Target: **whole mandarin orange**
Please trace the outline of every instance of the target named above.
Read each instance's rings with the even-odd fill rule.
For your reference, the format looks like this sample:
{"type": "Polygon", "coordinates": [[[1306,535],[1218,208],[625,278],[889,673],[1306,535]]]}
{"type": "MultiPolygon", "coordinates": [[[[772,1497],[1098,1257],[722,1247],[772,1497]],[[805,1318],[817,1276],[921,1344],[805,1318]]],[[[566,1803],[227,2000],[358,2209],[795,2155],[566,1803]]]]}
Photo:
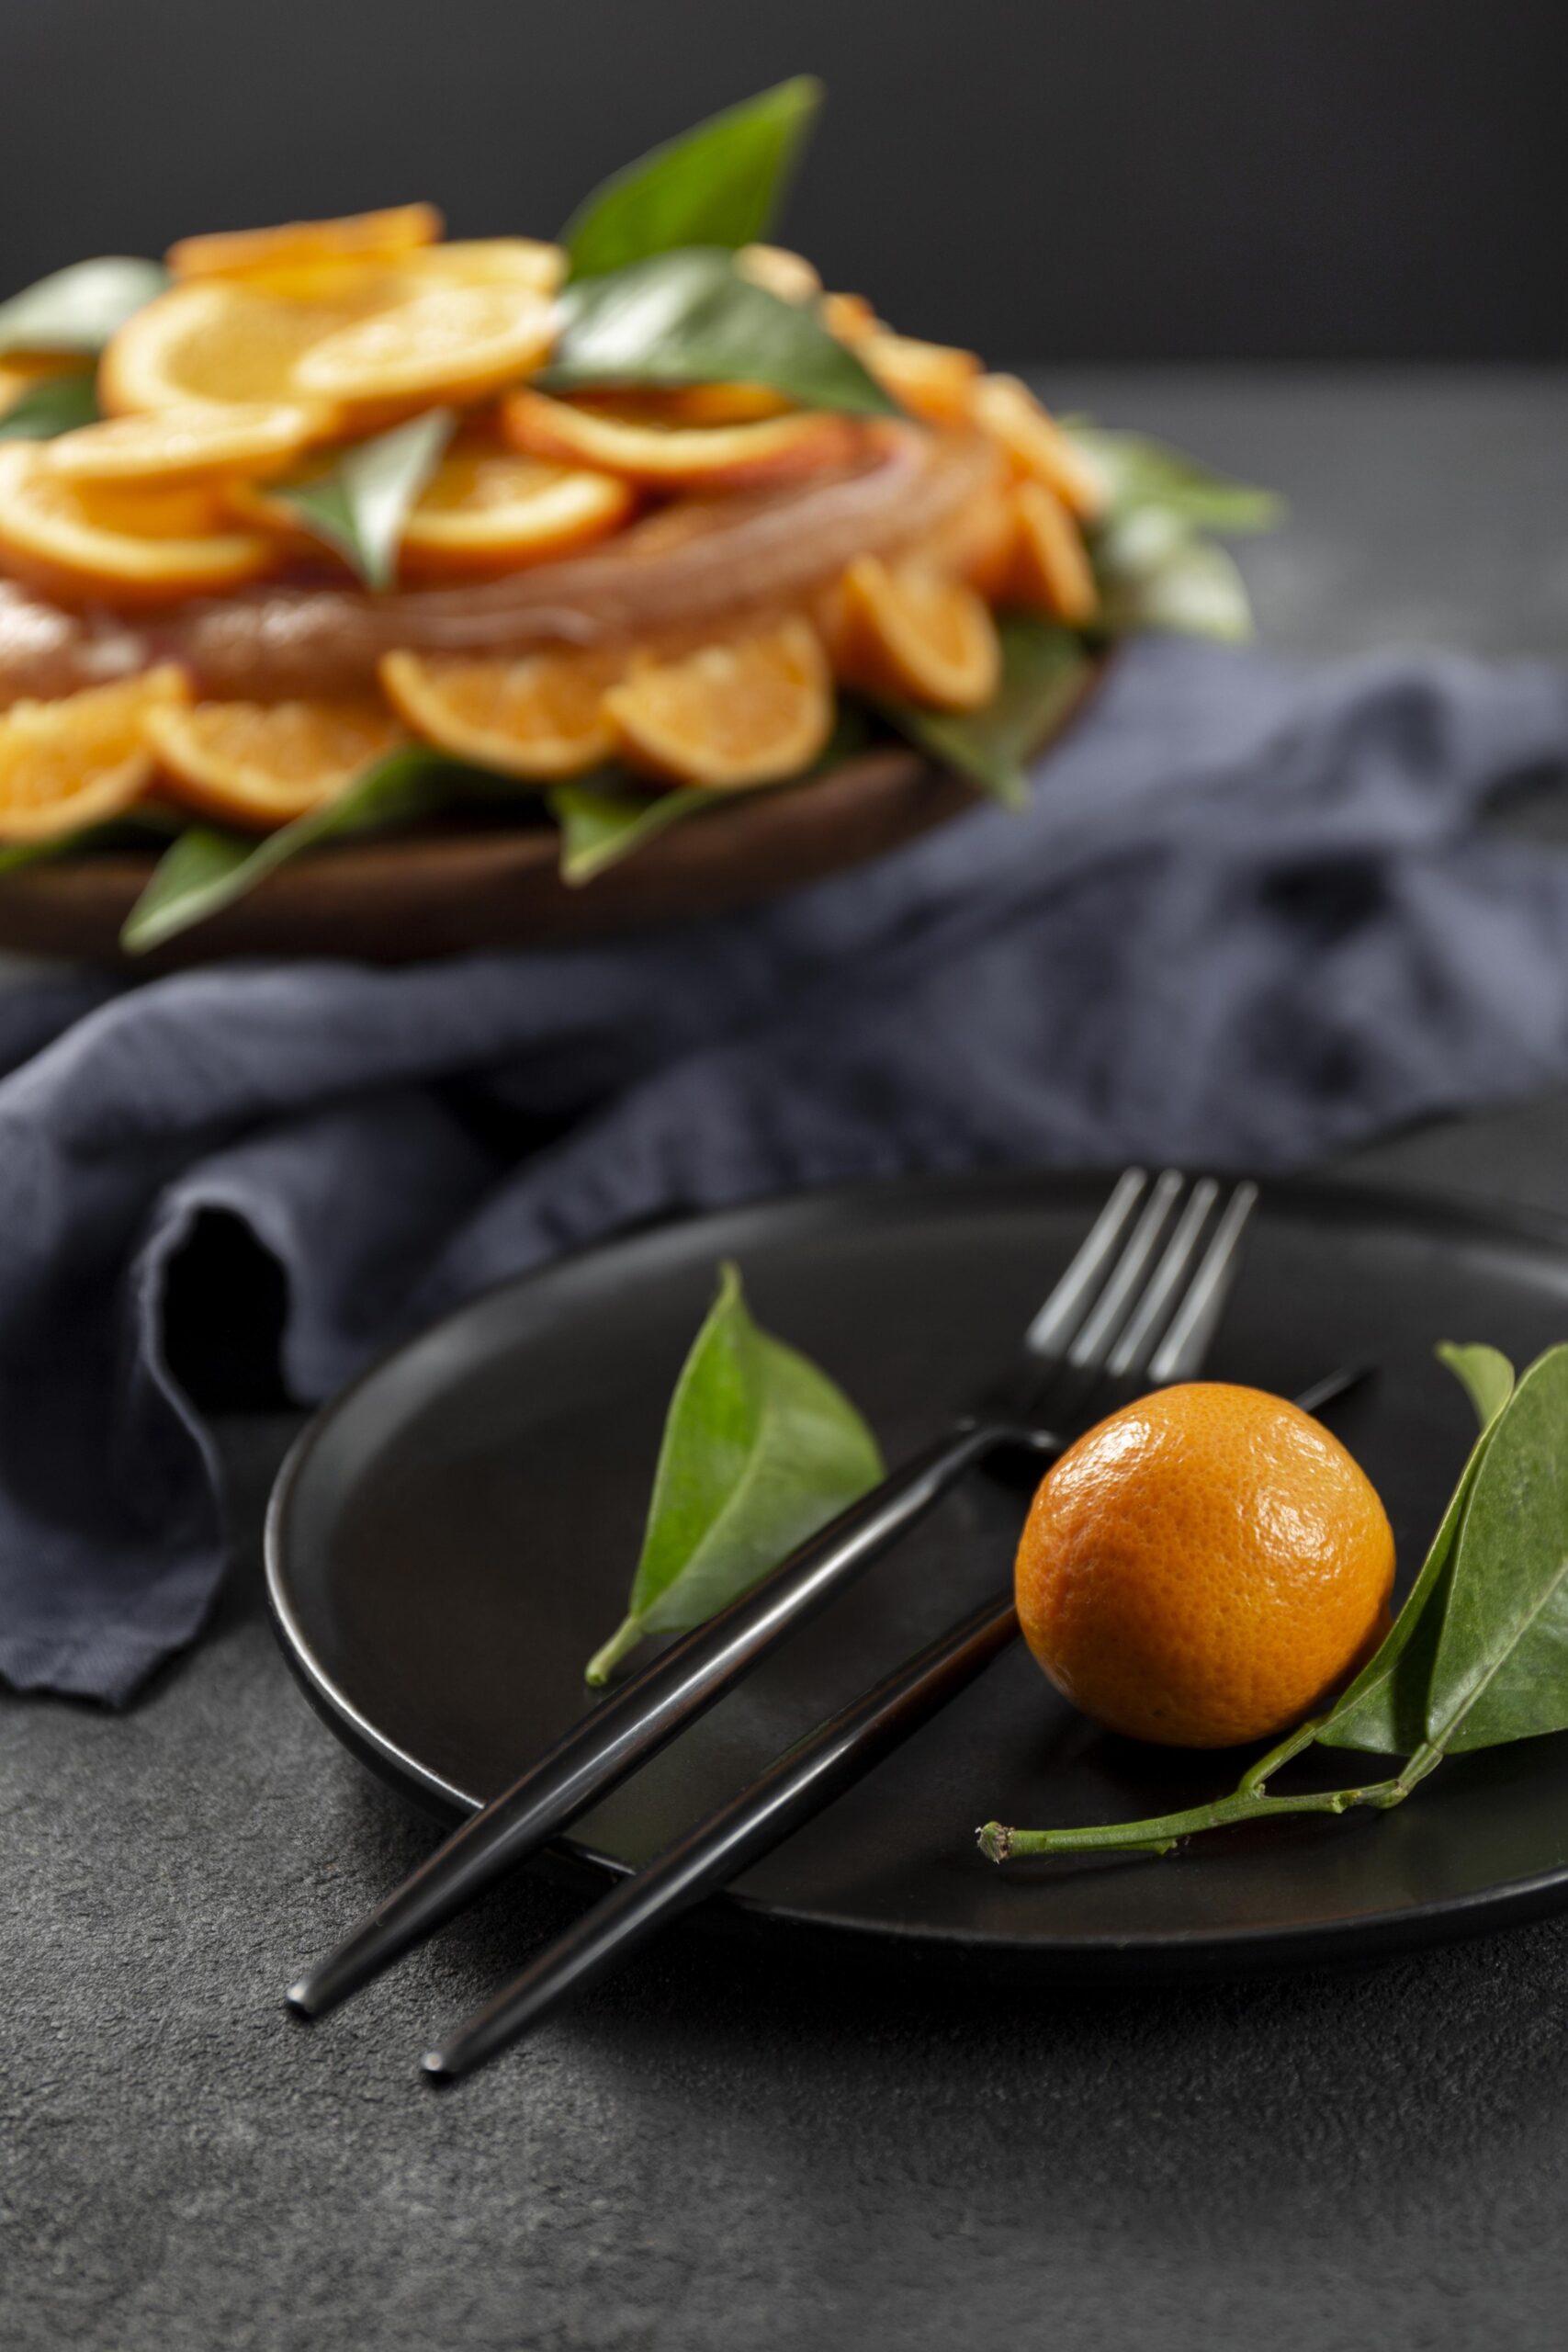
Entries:
{"type": "Polygon", "coordinates": [[[1052,1467],[1036,1494],[1018,1550],[1015,1593],[1022,1631],[1035,1659],[1067,1698],[1104,1726],[1134,1737],[1181,1747],[1224,1747],[1281,1732],[1305,1715],[1366,1658],[1386,1627],[1394,1566],[1393,1536],[1377,1492],[1355,1461],[1322,1425],[1285,1399],[1244,1386],[1201,1382],[1162,1389],[1111,1416],[1073,1444],[1052,1467]]]}

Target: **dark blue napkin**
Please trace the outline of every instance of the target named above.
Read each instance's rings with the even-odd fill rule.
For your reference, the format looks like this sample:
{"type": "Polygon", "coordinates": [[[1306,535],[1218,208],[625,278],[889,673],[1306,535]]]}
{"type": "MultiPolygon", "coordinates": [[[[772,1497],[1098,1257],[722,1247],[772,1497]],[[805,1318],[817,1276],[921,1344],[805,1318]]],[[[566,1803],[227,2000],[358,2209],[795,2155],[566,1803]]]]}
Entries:
{"type": "Polygon", "coordinates": [[[1479,829],[1483,803],[1510,781],[1568,763],[1568,677],[1437,656],[1384,658],[1327,672],[1179,642],[1146,642],[1125,655],[1089,715],[1045,763],[1028,814],[987,808],[876,865],[753,912],[625,943],[382,971],[331,961],[200,969],[118,993],[96,981],[0,991],[0,1668],[12,1683],[119,1700],[199,1626],[223,1566],[224,1537],[211,1441],[166,1364],[162,1313],[170,1268],[203,1210],[231,1211],[286,1270],[285,1376],[300,1399],[321,1398],[400,1335],[482,1285],[642,1217],[831,1181],[919,1168],[1165,1159],[1267,1170],[1305,1163],[1416,1114],[1493,1101],[1568,1078],[1568,858],[1479,829]]]}

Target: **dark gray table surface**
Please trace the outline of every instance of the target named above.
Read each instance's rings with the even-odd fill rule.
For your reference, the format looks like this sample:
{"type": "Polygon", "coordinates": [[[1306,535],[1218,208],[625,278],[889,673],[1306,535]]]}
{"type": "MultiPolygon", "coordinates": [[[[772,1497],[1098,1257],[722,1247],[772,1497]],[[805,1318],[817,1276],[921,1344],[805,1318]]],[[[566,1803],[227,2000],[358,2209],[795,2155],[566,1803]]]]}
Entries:
{"type": "MultiPolygon", "coordinates": [[[[129,1712],[0,1697],[0,2342],[15,2352],[73,2345],[112,2352],[502,2351],[502,2347],[951,2346],[1307,2352],[1560,2345],[1568,2288],[1568,1919],[1473,1942],[1372,1973],[1144,1995],[987,1994],[795,1973],[690,1928],[457,2096],[430,2097],[411,2072],[432,2023],[455,2018],[574,1907],[552,1887],[524,1882],[319,2030],[292,2028],[278,2003],[288,1973],[412,1863],[429,1830],[339,1750],[292,1687],[263,1618],[258,1527],[268,1478],[295,1424],[278,1418],[228,1428],[238,1561],[207,1638],[129,1712]]],[[[1291,530],[1247,555],[1266,635],[1313,652],[1414,640],[1557,656],[1568,646],[1568,378],[1521,374],[1314,377],[1284,373],[1058,377],[1060,399],[1165,431],[1291,493],[1291,530]]],[[[1568,1105],[1554,1100],[1391,1141],[1358,1158],[1357,1170],[1568,1209],[1568,1105]]]]}

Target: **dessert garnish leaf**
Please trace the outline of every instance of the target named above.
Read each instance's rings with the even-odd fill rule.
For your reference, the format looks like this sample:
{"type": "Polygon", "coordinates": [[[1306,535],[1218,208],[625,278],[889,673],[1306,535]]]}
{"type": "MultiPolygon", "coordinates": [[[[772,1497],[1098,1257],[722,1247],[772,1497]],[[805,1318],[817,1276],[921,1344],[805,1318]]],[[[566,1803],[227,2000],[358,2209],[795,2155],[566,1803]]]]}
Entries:
{"type": "Polygon", "coordinates": [[[1229,552],[1197,535],[1193,526],[1173,512],[1149,505],[1112,518],[1090,534],[1089,545],[1100,596],[1099,628],[1112,637],[1148,630],[1202,636],[1233,642],[1248,639],[1254,631],[1250,605],[1243,577],[1229,552]]]}
{"type": "Polygon", "coordinates": [[[739,380],[769,387],[802,406],[864,414],[898,414],[898,408],[858,357],[825,328],[813,310],[784,301],[739,275],[728,250],[693,246],[661,254],[604,275],[574,281],[559,298],[559,330],[550,363],[535,380],[547,390],[635,388],[739,380]]]}
{"type": "Polygon", "coordinates": [[[556,787],[548,797],[548,805],[560,831],[559,868],[563,879],[570,885],[584,885],[607,867],[617,863],[671,825],[715,806],[722,796],[696,786],[653,793],[630,787],[623,779],[613,778],[601,784],[585,781],[556,787]]]}
{"type": "Polygon", "coordinates": [[[122,930],[119,944],[130,954],[143,954],[232,904],[292,857],[336,836],[396,831],[455,803],[514,798],[534,803],[534,792],[491,772],[471,768],[417,744],[386,753],[333,799],[260,838],[202,824],[181,832],[159,864],[122,930]]]}
{"type": "Polygon", "coordinates": [[[871,1430],[840,1390],[807,1358],[761,1329],[748,1310],[738,1269],[724,1266],[717,1295],[680,1374],[667,1419],[641,1554],[624,1622],[585,1668],[590,1683],[604,1683],[616,1663],[648,1634],[682,1630],[697,1624],[748,1589],[883,1476],[882,1458],[871,1430]]]}
{"type": "Polygon", "coordinates": [[[96,354],[133,312],[141,309],[168,284],[167,274],[158,263],[129,256],[107,256],[70,265],[0,303],[0,355],[9,352],[96,354]]]}
{"type": "Polygon", "coordinates": [[[45,377],[28,386],[0,416],[0,439],[49,439],[96,422],[100,416],[92,376],[77,373],[45,377]]]}
{"type": "Polygon", "coordinates": [[[811,76],[797,75],[718,114],[619,170],[583,200],[560,234],[574,278],[603,274],[673,248],[694,245],[738,248],[766,234],[822,97],[821,85],[811,76]]]}
{"type": "Polygon", "coordinates": [[[1168,445],[1137,434],[1101,428],[1083,419],[1067,419],[1063,426],[1100,478],[1110,514],[1122,514],[1152,507],[1179,518],[1193,528],[1226,533],[1253,532],[1274,526],[1283,516],[1283,502],[1273,492],[1222,476],[1168,445]]]}
{"type": "Polygon", "coordinates": [[[998,622],[1002,653],[1001,682],[992,701],[976,712],[944,713],[897,701],[881,705],[891,724],[919,748],[972,779],[1009,807],[1023,807],[1029,797],[1028,763],[1065,726],[1087,684],[1092,663],[1079,638],[1072,631],[1042,616],[1014,612],[998,622]]]}
{"type": "Polygon", "coordinates": [[[274,490],[273,494],[311,535],[339,551],[366,586],[379,592],[394,585],[401,539],[410,512],[438,465],[457,424],[454,412],[437,407],[373,437],[349,446],[326,470],[274,490]]]}

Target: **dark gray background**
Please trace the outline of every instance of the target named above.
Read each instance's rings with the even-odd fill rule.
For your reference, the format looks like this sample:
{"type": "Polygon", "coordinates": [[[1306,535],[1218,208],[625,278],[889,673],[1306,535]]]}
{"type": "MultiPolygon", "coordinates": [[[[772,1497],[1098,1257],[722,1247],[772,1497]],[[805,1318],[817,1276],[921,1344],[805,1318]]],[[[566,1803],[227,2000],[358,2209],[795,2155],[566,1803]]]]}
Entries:
{"type": "Polygon", "coordinates": [[[995,358],[1546,358],[1568,355],[1568,146],[1562,130],[1568,20],[1562,0],[6,0],[0,21],[0,288],[103,249],[158,252],[177,234],[428,196],[445,204],[458,232],[551,232],[593,181],[656,140],[786,74],[812,69],[829,84],[829,107],[788,228],[838,284],[868,289],[898,324],[978,345],[995,358]]]}

